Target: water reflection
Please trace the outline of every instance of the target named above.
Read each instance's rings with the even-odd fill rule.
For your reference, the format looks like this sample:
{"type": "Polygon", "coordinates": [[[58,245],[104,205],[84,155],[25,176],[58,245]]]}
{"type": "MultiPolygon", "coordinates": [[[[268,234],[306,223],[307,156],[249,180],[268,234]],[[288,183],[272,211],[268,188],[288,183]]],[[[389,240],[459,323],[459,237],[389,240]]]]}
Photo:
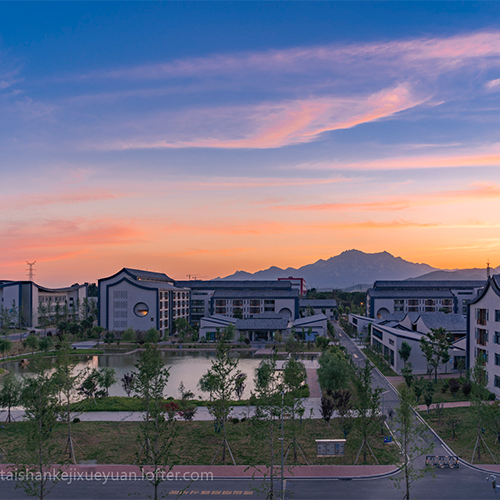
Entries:
{"type": "MultiPolygon", "coordinates": [[[[197,386],[199,380],[211,366],[211,361],[214,357],[214,353],[205,351],[187,353],[183,352],[161,351],[162,356],[165,360],[166,365],[170,368],[170,376],[165,396],[180,397],[178,388],[182,380],[186,390],[192,391],[196,397],[200,396],[204,399],[208,396],[201,392],[197,386]]],[[[110,396],[127,396],[121,385],[121,379],[125,373],[132,372],[141,353],[118,355],[82,356],[75,367],[75,372],[81,372],[85,370],[98,369],[106,367],[113,368],[116,372],[117,383],[109,389],[110,396]]],[[[254,389],[253,381],[255,370],[262,358],[253,357],[251,353],[242,353],[239,358],[238,369],[247,375],[246,386],[242,398],[246,399],[254,389]]],[[[29,365],[23,366],[17,362],[2,365],[8,370],[20,376],[31,376],[29,365]]]]}

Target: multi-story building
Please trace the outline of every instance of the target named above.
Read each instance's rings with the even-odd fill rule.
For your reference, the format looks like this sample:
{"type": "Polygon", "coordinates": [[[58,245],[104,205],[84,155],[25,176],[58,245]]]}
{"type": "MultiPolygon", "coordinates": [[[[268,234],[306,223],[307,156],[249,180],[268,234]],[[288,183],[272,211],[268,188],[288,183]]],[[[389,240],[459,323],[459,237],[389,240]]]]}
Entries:
{"type": "Polygon", "coordinates": [[[304,278],[299,278],[289,277],[287,278],[278,278],[278,281],[286,281],[290,282],[292,289],[298,289],[301,296],[305,296],[307,292],[306,282],[304,278]]]}
{"type": "Polygon", "coordinates": [[[372,318],[380,318],[387,314],[396,313],[421,312],[425,313],[442,312],[466,315],[468,302],[476,297],[478,293],[485,285],[485,281],[466,280],[458,281],[427,281],[412,280],[408,281],[376,281],[373,287],[367,291],[367,315],[372,318]]]}
{"type": "Polygon", "coordinates": [[[12,317],[12,321],[19,326],[32,328],[44,326],[42,318],[47,319],[46,324],[53,324],[57,317],[71,320],[76,320],[80,319],[82,307],[87,296],[88,283],[81,285],[77,284],[63,288],[50,288],[41,286],[31,281],[0,281],[0,308],[8,309],[16,318],[12,317]]]}
{"type": "MultiPolygon", "coordinates": [[[[212,306],[212,298],[216,292],[225,291],[251,290],[256,292],[269,290],[288,291],[292,289],[292,284],[288,281],[268,280],[259,281],[255,280],[237,281],[215,280],[211,281],[194,280],[190,281],[177,281],[176,286],[184,288],[189,288],[191,291],[191,297],[190,320],[192,324],[199,325],[201,318],[210,316],[217,313],[212,306]]],[[[244,306],[237,306],[241,303],[237,301],[234,305],[236,311],[244,306]]],[[[267,304],[268,307],[267,312],[271,311],[271,304],[267,304]]],[[[226,310],[233,305],[228,303],[226,310]]],[[[253,299],[257,300],[258,296],[253,299]]]]}
{"type": "Polygon", "coordinates": [[[301,316],[307,316],[311,314],[324,314],[328,320],[332,320],[335,318],[337,310],[337,303],[335,299],[300,299],[299,303],[300,313],[301,316]]]}
{"type": "Polygon", "coordinates": [[[299,294],[298,290],[271,290],[267,289],[261,290],[249,289],[236,290],[217,290],[212,296],[210,309],[213,314],[244,318],[251,318],[255,315],[266,313],[277,313],[292,320],[298,318],[299,312],[299,294]]]}
{"type": "Polygon", "coordinates": [[[153,327],[159,331],[162,337],[167,333],[172,333],[175,320],[181,318],[189,321],[190,315],[190,289],[175,286],[175,281],[163,273],[152,272],[125,268],[115,274],[99,280],[99,325],[111,331],[123,331],[129,328],[141,331],[146,331],[153,327]]]}
{"type": "Polygon", "coordinates": [[[488,389],[500,398],[500,274],[489,278],[484,288],[478,296],[468,304],[467,333],[467,341],[468,345],[467,354],[467,367],[472,368],[478,355],[482,355],[486,363],[486,367],[488,378],[488,389]]]}

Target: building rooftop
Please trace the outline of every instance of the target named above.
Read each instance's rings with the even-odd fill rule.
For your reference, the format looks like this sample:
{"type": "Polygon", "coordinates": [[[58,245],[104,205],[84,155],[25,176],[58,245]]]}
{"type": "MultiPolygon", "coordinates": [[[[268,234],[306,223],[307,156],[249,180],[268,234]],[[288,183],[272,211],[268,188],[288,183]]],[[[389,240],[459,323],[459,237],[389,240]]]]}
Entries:
{"type": "Polygon", "coordinates": [[[424,299],[429,298],[454,298],[454,296],[449,289],[435,290],[437,289],[388,289],[390,288],[382,289],[375,289],[373,288],[368,290],[369,297],[388,298],[420,298],[424,299]]]}
{"type": "Polygon", "coordinates": [[[423,313],[419,315],[423,323],[430,329],[436,329],[441,327],[451,332],[458,331],[466,332],[466,319],[460,314],[447,314],[443,312],[437,312],[433,313],[423,313]]]}
{"type": "Polygon", "coordinates": [[[420,289],[431,290],[429,289],[438,290],[449,289],[472,288],[484,287],[486,280],[432,280],[427,281],[411,280],[398,281],[394,280],[380,280],[375,282],[372,289],[392,289],[390,290],[399,289],[420,289]]]}
{"type": "Polygon", "coordinates": [[[299,307],[302,308],[312,307],[315,308],[333,308],[337,307],[337,303],[335,299],[300,299],[299,303],[299,307]]]}
{"type": "Polygon", "coordinates": [[[299,298],[299,290],[271,290],[267,289],[247,290],[232,290],[216,290],[213,297],[217,299],[241,299],[248,298],[263,299],[267,298],[271,299],[290,298],[299,298]]]}
{"type": "Polygon", "coordinates": [[[287,329],[288,325],[288,320],[275,313],[273,315],[266,313],[256,315],[252,318],[242,319],[238,319],[236,322],[236,328],[239,330],[283,330],[287,329]]]}
{"type": "Polygon", "coordinates": [[[314,314],[316,315],[308,316],[303,318],[299,318],[294,321],[293,324],[294,327],[298,326],[300,327],[320,321],[326,321],[327,317],[323,314],[314,314]]]}
{"type": "Polygon", "coordinates": [[[166,274],[162,273],[147,271],[128,268],[123,268],[123,272],[124,271],[139,281],[167,282],[174,283],[174,280],[167,276],[166,274]]]}
{"type": "Polygon", "coordinates": [[[263,281],[251,280],[239,281],[235,280],[231,281],[215,280],[204,281],[200,280],[186,280],[182,281],[176,281],[176,285],[193,289],[213,290],[232,289],[254,289],[259,290],[264,289],[291,290],[291,285],[289,281],[277,281],[267,280],[263,281]]]}

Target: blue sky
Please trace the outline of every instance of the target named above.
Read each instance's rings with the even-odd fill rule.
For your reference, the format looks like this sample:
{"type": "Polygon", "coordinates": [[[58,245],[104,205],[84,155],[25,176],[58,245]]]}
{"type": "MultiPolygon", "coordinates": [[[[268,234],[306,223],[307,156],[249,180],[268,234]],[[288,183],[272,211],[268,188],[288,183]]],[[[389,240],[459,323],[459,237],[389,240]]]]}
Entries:
{"type": "Polygon", "coordinates": [[[3,278],[22,278],[25,260],[37,260],[40,280],[52,284],[94,280],[123,266],[162,270],[181,279],[188,273],[214,277],[242,269],[253,271],[270,266],[300,266],[354,247],[370,252],[383,250],[438,267],[483,267],[486,259],[499,260],[498,213],[500,201],[500,152],[498,111],[500,104],[500,5],[493,2],[1,2],[0,7],[0,107],[1,239],[5,243],[0,265],[3,278]]]}

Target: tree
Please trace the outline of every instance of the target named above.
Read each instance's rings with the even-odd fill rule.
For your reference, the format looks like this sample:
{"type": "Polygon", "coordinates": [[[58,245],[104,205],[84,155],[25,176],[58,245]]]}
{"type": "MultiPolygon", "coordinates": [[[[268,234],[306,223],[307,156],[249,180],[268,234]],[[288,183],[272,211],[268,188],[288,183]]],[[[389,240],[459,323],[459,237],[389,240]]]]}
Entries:
{"type": "Polygon", "coordinates": [[[0,325],[2,333],[5,335],[10,331],[12,324],[12,317],[11,310],[8,308],[1,305],[0,308],[0,325]]]}
{"type": "Polygon", "coordinates": [[[460,382],[456,379],[455,378],[451,378],[448,383],[449,390],[450,392],[453,396],[455,398],[457,392],[460,390],[461,386],[460,382]]]}
{"type": "Polygon", "coordinates": [[[352,368],[341,349],[336,348],[323,352],[319,359],[320,368],[317,371],[318,380],[322,388],[325,390],[333,392],[343,389],[347,386],[349,380],[352,375],[352,368]]]}
{"type": "Polygon", "coordinates": [[[235,389],[235,393],[239,400],[241,400],[246,384],[247,375],[244,373],[239,373],[236,378],[235,389]]]}
{"type": "Polygon", "coordinates": [[[1,407],[7,410],[7,415],[6,422],[11,422],[12,418],[11,415],[11,409],[16,406],[20,403],[21,385],[20,381],[18,380],[12,372],[11,372],[1,378],[0,379],[0,407],[1,407]]]}
{"type": "Polygon", "coordinates": [[[29,348],[31,349],[32,355],[33,356],[34,355],[34,351],[39,348],[39,344],[38,337],[34,334],[30,334],[24,341],[24,345],[29,348]]]}
{"type": "MultiPolygon", "coordinates": [[[[222,459],[225,463],[226,444],[229,448],[226,435],[226,423],[230,412],[232,411],[231,396],[235,391],[236,381],[239,374],[238,368],[238,359],[230,356],[230,347],[222,337],[218,343],[215,357],[211,362],[211,367],[207,372],[204,379],[200,379],[200,386],[203,390],[207,387],[213,399],[208,404],[208,410],[214,419],[216,428],[223,431],[222,448],[222,459]],[[208,381],[208,385],[204,384],[208,381]]],[[[214,460],[217,455],[219,450],[217,450],[214,460]]],[[[229,447],[230,454],[232,454],[229,447]]]]}
{"type": "Polygon", "coordinates": [[[161,483],[166,480],[166,473],[172,469],[172,450],[177,431],[174,413],[167,412],[164,402],[164,393],[166,389],[169,377],[169,371],[166,367],[159,351],[156,346],[148,345],[136,365],[137,372],[133,372],[136,380],[134,388],[137,395],[142,398],[145,406],[144,418],[140,425],[141,448],[136,457],[144,474],[144,464],[153,466],[152,474],[146,474],[146,478],[154,489],[153,498],[157,500],[161,483]]]}
{"type": "Polygon", "coordinates": [[[134,342],[136,339],[136,335],[135,331],[131,328],[127,328],[123,333],[121,337],[121,340],[124,342],[134,342]]]}
{"type": "Polygon", "coordinates": [[[405,341],[403,341],[400,349],[398,352],[400,356],[404,363],[404,367],[406,364],[411,355],[412,347],[405,341]]]}
{"type": "Polygon", "coordinates": [[[432,404],[434,391],[434,387],[432,383],[432,382],[429,381],[425,384],[423,393],[424,397],[424,401],[427,407],[427,411],[429,414],[430,407],[432,404]]]}
{"type": "Polygon", "coordinates": [[[410,500],[410,494],[413,483],[423,478],[430,469],[428,467],[420,468],[415,461],[420,457],[431,453],[434,446],[432,442],[428,444],[422,439],[422,435],[427,432],[425,425],[421,424],[416,418],[413,406],[413,399],[411,393],[408,388],[402,388],[400,395],[400,402],[396,410],[396,416],[394,420],[398,428],[401,448],[401,457],[402,461],[401,470],[401,474],[390,478],[394,481],[396,488],[401,489],[404,491],[403,500],[410,500]]]}
{"type": "Polygon", "coordinates": [[[105,390],[106,397],[109,397],[109,388],[117,382],[116,375],[116,371],[112,368],[107,367],[102,369],[99,373],[99,377],[98,382],[101,387],[105,390]]]}
{"type": "Polygon", "coordinates": [[[496,401],[494,403],[486,407],[484,411],[484,418],[487,425],[492,431],[496,437],[497,444],[500,444],[500,402],[496,401]]]}
{"type": "Polygon", "coordinates": [[[340,419],[340,426],[346,440],[351,429],[353,424],[352,417],[352,413],[353,405],[351,399],[351,394],[349,390],[339,390],[334,392],[332,396],[334,403],[334,407],[338,414],[340,419]]]}
{"type": "Polygon", "coordinates": [[[422,336],[420,342],[420,347],[424,356],[426,359],[428,364],[434,371],[434,383],[437,383],[437,371],[440,364],[449,361],[449,349],[451,345],[451,338],[449,333],[443,328],[441,327],[436,329],[432,329],[426,336],[422,336]]]}
{"type": "Polygon", "coordinates": [[[282,381],[276,369],[276,354],[270,358],[262,360],[255,372],[254,382],[257,399],[257,417],[256,422],[260,422],[264,428],[264,433],[259,427],[257,436],[270,444],[269,462],[265,465],[269,465],[269,491],[267,497],[271,500],[275,500],[274,485],[274,440],[275,422],[282,410],[282,398],[283,388],[282,381]]]}
{"type": "Polygon", "coordinates": [[[57,482],[57,478],[47,474],[47,469],[53,471],[58,449],[56,443],[52,438],[52,432],[57,420],[58,407],[56,395],[56,386],[52,377],[44,370],[45,366],[41,360],[33,360],[32,367],[36,376],[24,380],[22,392],[22,402],[25,412],[27,443],[24,450],[26,456],[16,467],[18,475],[18,482],[17,486],[22,487],[28,496],[35,496],[43,500],[57,482]]]}
{"type": "Polygon", "coordinates": [[[49,337],[44,337],[39,339],[39,347],[44,353],[48,353],[51,348],[52,348],[53,344],[52,339],[49,337]]]}
{"type": "Polygon", "coordinates": [[[420,403],[419,402],[420,397],[424,392],[426,384],[425,379],[424,381],[423,377],[419,377],[414,381],[413,386],[413,390],[416,397],[416,404],[420,403]]]}
{"type": "Polygon", "coordinates": [[[135,378],[133,373],[125,373],[121,380],[123,389],[127,395],[129,397],[131,396],[130,395],[133,390],[134,378],[135,378]]]}
{"type": "Polygon", "coordinates": [[[412,384],[414,379],[413,370],[413,366],[411,362],[410,362],[406,364],[405,364],[403,368],[401,369],[401,373],[404,378],[408,388],[410,388],[412,384]]]}
{"type": "Polygon", "coordinates": [[[462,374],[466,367],[465,357],[459,357],[457,360],[456,365],[457,369],[459,372],[459,376],[462,377],[462,374]]]}
{"type": "Polygon", "coordinates": [[[101,380],[100,374],[97,369],[93,369],[84,379],[81,385],[77,389],[78,393],[88,399],[92,398],[97,405],[95,398],[104,396],[106,392],[99,388],[100,378],[101,380]]]}
{"type": "Polygon", "coordinates": [[[325,424],[328,424],[332,417],[335,409],[335,405],[331,397],[330,397],[323,395],[321,399],[320,412],[322,418],[325,422],[325,424]]]}
{"type": "Polygon", "coordinates": [[[12,344],[10,340],[6,338],[2,339],[0,339],[0,352],[1,352],[4,359],[5,359],[5,357],[6,353],[10,352],[12,348],[12,344]]]}
{"type": "Polygon", "coordinates": [[[290,445],[293,449],[294,462],[297,462],[297,449],[299,446],[297,442],[297,428],[296,415],[304,413],[303,397],[300,391],[307,379],[307,372],[304,364],[291,357],[285,363],[283,367],[283,384],[285,393],[284,398],[284,402],[291,415],[290,425],[292,430],[292,442],[290,445]]]}
{"type": "Polygon", "coordinates": [[[181,342],[184,342],[188,334],[191,333],[191,327],[188,321],[184,318],[178,318],[174,321],[174,325],[175,333],[178,335],[181,342]]]}
{"type": "Polygon", "coordinates": [[[159,332],[154,328],[150,328],[146,333],[145,338],[146,339],[144,339],[146,343],[155,343],[155,344],[159,342],[160,336],[159,332]]]}
{"type": "Polygon", "coordinates": [[[319,336],[318,336],[315,341],[316,344],[318,348],[320,348],[322,351],[328,348],[329,344],[329,339],[325,337],[319,336]]]}
{"type": "Polygon", "coordinates": [[[76,365],[76,361],[71,357],[69,344],[64,342],[61,349],[58,351],[56,360],[57,364],[56,370],[54,376],[57,385],[61,396],[61,400],[63,404],[61,413],[63,418],[66,422],[67,430],[66,451],[70,460],[74,463],[76,463],[74,444],[72,436],[71,417],[71,402],[77,389],[78,380],[82,377],[81,372],[74,375],[74,369],[76,365]]]}
{"type": "Polygon", "coordinates": [[[363,368],[359,368],[354,379],[354,385],[356,398],[355,409],[357,413],[357,417],[356,421],[359,432],[362,438],[362,443],[355,462],[356,465],[361,450],[363,450],[363,461],[366,462],[367,458],[367,448],[369,448],[377,463],[378,462],[368,442],[368,438],[380,411],[382,387],[372,388],[371,384],[372,380],[372,367],[367,361],[363,368]]]}
{"type": "Polygon", "coordinates": [[[293,334],[294,330],[292,327],[292,331],[285,342],[285,348],[288,353],[292,356],[298,358],[298,355],[303,352],[303,347],[301,342],[297,341],[294,332],[293,334]]]}
{"type": "Polygon", "coordinates": [[[43,328],[44,332],[45,332],[50,323],[48,306],[44,305],[41,301],[38,305],[38,323],[39,327],[43,328]]]}

